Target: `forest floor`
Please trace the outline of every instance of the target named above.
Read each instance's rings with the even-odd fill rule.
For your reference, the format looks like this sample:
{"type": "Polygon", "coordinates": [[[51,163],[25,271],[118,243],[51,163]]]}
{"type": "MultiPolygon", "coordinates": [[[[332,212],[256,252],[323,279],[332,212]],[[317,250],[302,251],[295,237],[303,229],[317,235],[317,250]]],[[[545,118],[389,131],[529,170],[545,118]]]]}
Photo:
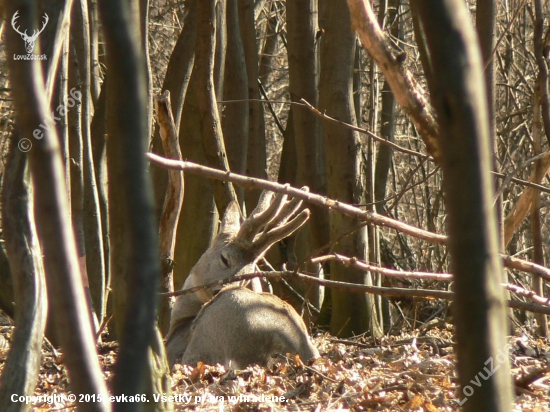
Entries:
{"type": "MultiPolygon", "coordinates": [[[[471,396],[487,376],[487,371],[494,370],[504,361],[507,352],[511,361],[515,393],[515,411],[550,411],[550,348],[547,340],[519,334],[509,338],[509,348],[504,348],[472,382],[471,387],[460,394],[456,374],[456,358],[453,348],[453,326],[440,322],[427,329],[413,333],[386,337],[376,343],[370,338],[359,337],[347,340],[338,339],[322,333],[314,338],[322,357],[307,365],[298,358],[279,358],[268,368],[252,367],[237,371],[218,366],[199,365],[192,367],[177,365],[172,369],[172,391],[174,410],[224,411],[348,411],[456,411],[469,399],[464,393],[471,396]]],[[[35,396],[51,396],[57,394],[52,403],[36,402],[31,411],[74,411],[76,406],[65,397],[70,393],[66,369],[62,362],[62,354],[44,344],[42,365],[35,396]]],[[[111,378],[116,355],[116,344],[105,343],[98,346],[100,362],[107,380],[111,378]]],[[[3,368],[13,326],[0,326],[0,369],[3,368]]]]}

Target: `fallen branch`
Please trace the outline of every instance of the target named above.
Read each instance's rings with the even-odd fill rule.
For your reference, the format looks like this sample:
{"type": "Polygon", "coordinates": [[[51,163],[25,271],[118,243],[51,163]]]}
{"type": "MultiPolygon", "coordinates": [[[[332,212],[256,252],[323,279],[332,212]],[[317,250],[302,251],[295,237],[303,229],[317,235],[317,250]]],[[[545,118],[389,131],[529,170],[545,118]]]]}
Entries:
{"type": "Polygon", "coordinates": [[[399,277],[411,279],[446,281],[452,281],[452,274],[442,273],[421,272],[409,271],[403,271],[385,268],[369,264],[365,261],[359,260],[353,257],[348,257],[334,253],[334,254],[316,257],[309,260],[313,263],[321,263],[333,260],[338,261],[347,266],[354,266],[360,269],[385,275],[391,277],[399,277]]]}
{"type": "Polygon", "coordinates": [[[508,290],[511,291],[520,296],[526,297],[535,303],[539,304],[543,306],[550,306],[550,298],[546,298],[538,295],[534,292],[517,285],[506,283],[502,285],[508,290]]]}
{"type": "Polygon", "coordinates": [[[241,175],[230,172],[222,171],[187,161],[178,161],[167,159],[152,153],[146,153],[149,160],[158,165],[166,168],[180,170],[187,172],[201,175],[212,179],[228,181],[243,186],[264,189],[279,193],[284,193],[303,200],[308,203],[328,208],[358,219],[374,225],[388,227],[417,238],[436,244],[445,244],[447,240],[447,236],[427,231],[388,217],[380,215],[374,212],[366,211],[339,201],[303,190],[295,188],[275,182],[241,175]]]}
{"type": "Polygon", "coordinates": [[[347,0],[352,20],[353,28],[358,32],[362,45],[376,62],[390,86],[397,102],[401,108],[411,119],[426,145],[427,150],[433,157],[436,162],[440,163],[441,152],[438,139],[439,133],[434,111],[427,98],[427,93],[415,79],[411,72],[403,66],[403,61],[406,56],[402,53],[394,56],[390,44],[381,28],[368,0],[347,0]]]}
{"type": "MultiPolygon", "coordinates": [[[[152,153],[146,153],[149,160],[158,165],[166,168],[180,170],[218,180],[227,180],[244,187],[265,189],[299,198],[307,202],[329,208],[359,219],[368,223],[391,228],[434,244],[447,245],[447,236],[430,232],[378,214],[373,212],[363,210],[345,203],[286,185],[275,182],[218,170],[187,161],[178,161],[167,159],[152,153]]],[[[539,275],[550,282],[550,269],[531,262],[506,255],[501,255],[505,267],[539,275]]]]}
{"type": "MultiPolygon", "coordinates": [[[[272,271],[268,272],[258,272],[242,275],[187,289],[169,293],[159,293],[163,297],[172,297],[190,294],[204,289],[217,288],[232,283],[247,281],[255,278],[262,277],[268,279],[293,278],[304,282],[355,293],[370,293],[381,296],[394,297],[412,297],[430,299],[442,299],[450,301],[454,300],[454,293],[447,291],[436,291],[420,289],[393,288],[354,284],[343,282],[321,279],[312,274],[306,274],[289,271],[272,271]]],[[[550,315],[550,306],[543,304],[532,303],[515,300],[508,300],[507,304],[511,308],[529,311],[536,313],[542,313],[550,315]]],[[[512,287],[521,294],[520,288],[513,285],[503,284],[508,290],[508,286],[512,287]]],[[[526,291],[530,298],[534,295],[526,291]]]]}
{"type": "Polygon", "coordinates": [[[532,262],[527,261],[506,255],[501,255],[504,266],[511,269],[514,269],[533,274],[541,277],[550,282],[550,269],[532,262]]]}

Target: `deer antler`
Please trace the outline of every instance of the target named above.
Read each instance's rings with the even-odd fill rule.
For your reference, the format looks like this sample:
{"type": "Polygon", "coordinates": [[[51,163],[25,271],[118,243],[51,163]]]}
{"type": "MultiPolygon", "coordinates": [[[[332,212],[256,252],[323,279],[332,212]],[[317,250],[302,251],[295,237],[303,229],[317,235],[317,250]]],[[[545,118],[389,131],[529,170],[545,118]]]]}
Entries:
{"type": "MultiPolygon", "coordinates": [[[[264,191],[261,196],[258,205],[242,225],[237,238],[252,243],[254,252],[257,257],[261,256],[271,245],[289,235],[295,231],[305,223],[309,217],[309,210],[306,209],[298,213],[302,205],[302,201],[296,198],[289,200],[287,195],[278,193],[272,201],[273,195],[271,192],[264,191]]],[[[306,186],[301,190],[309,190],[306,186]]]]}
{"type": "Polygon", "coordinates": [[[45,12],[44,15],[44,21],[41,29],[37,32],[33,34],[33,37],[37,37],[45,28],[48,22],[49,22],[49,18],[47,14],[45,12]]]}
{"type": "Polygon", "coordinates": [[[22,36],[27,36],[26,31],[23,33],[19,30],[19,27],[16,27],[16,21],[19,17],[19,11],[16,11],[11,20],[12,26],[16,32],[22,36]]]}

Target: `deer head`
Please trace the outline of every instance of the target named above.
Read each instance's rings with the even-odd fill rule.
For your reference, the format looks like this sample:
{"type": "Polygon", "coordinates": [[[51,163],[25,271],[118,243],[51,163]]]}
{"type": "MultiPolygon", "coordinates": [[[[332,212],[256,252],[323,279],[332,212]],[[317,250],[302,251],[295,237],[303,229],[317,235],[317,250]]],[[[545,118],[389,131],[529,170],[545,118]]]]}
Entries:
{"type": "Polygon", "coordinates": [[[27,36],[27,30],[21,32],[17,26],[16,28],[16,21],[19,17],[18,12],[20,11],[16,11],[12,18],[11,23],[14,30],[19,34],[20,34],[25,43],[25,47],[28,54],[30,54],[33,52],[38,35],[44,30],[49,20],[48,14],[44,13],[44,19],[41,30],[35,30],[32,36],[27,36]]]}

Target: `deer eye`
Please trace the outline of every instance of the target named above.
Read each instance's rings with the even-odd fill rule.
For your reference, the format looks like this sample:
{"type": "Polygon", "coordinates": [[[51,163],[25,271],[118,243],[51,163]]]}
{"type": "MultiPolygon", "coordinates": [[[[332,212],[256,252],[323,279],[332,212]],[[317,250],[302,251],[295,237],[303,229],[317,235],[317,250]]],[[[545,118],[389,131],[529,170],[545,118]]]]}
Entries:
{"type": "Polygon", "coordinates": [[[227,267],[231,266],[229,264],[229,263],[228,259],[222,254],[221,253],[220,257],[223,264],[227,267]]]}

